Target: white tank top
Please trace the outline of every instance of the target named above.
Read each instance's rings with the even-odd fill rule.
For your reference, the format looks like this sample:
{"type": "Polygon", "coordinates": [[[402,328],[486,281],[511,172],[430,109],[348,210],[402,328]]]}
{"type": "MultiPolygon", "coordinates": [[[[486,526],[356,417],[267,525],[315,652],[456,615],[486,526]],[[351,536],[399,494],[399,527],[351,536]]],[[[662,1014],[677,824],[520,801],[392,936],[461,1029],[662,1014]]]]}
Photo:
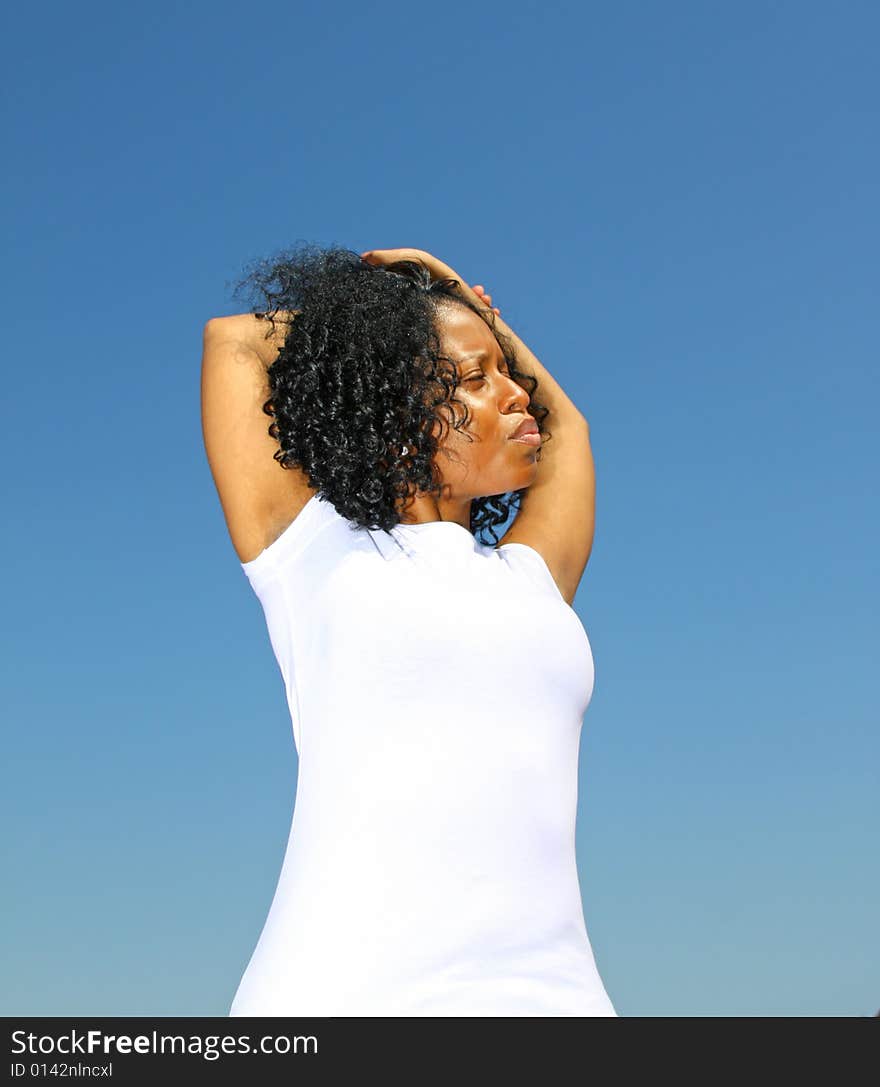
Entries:
{"type": "Polygon", "coordinates": [[[541,555],[526,544],[484,545],[455,521],[396,526],[389,532],[365,530],[340,516],[331,503],[316,493],[280,537],[243,568],[262,605],[272,646],[284,681],[299,763],[291,831],[271,908],[228,1013],[232,1016],[617,1016],[597,970],[585,924],[575,855],[578,755],[582,717],[593,693],[594,671],[590,644],[581,621],[559,592],[541,555]]]}

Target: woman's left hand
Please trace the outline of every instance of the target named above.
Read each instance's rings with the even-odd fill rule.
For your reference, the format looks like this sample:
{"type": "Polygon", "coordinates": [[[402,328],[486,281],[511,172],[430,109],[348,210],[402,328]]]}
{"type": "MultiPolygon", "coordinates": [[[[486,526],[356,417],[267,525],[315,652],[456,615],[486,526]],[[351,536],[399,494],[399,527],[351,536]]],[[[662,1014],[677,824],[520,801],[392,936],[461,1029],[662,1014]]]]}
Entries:
{"type": "Polygon", "coordinates": [[[493,309],[494,313],[500,316],[500,308],[496,307],[492,307],[492,299],[490,294],[486,293],[482,285],[476,285],[471,289],[484,300],[486,304],[493,309]]]}
{"type": "Polygon", "coordinates": [[[426,251],[409,248],[366,251],[360,254],[362,259],[371,264],[380,266],[403,260],[415,261],[424,265],[428,270],[432,279],[453,278],[459,281],[461,293],[471,301],[479,306],[484,305],[500,315],[500,309],[492,306],[491,295],[487,293],[482,285],[476,285],[472,288],[450,267],[426,251]]]}

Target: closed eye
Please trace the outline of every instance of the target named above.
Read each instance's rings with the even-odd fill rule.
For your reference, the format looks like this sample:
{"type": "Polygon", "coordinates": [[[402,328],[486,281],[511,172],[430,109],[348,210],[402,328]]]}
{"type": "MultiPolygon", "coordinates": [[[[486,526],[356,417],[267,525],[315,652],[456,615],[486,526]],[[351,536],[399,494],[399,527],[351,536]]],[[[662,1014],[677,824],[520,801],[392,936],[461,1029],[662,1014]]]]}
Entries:
{"type": "MultiPolygon", "coordinates": [[[[478,372],[462,379],[464,382],[483,381],[485,380],[485,376],[482,372],[478,372]]],[[[499,368],[499,372],[502,376],[511,377],[511,374],[507,363],[505,362],[503,370],[499,368]]]]}

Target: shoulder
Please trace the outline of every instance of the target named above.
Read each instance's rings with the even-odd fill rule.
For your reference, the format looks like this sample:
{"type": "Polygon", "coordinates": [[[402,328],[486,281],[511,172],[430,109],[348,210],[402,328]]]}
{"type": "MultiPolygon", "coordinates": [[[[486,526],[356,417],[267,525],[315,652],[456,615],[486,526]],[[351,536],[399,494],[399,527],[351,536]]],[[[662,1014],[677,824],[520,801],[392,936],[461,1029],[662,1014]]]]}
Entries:
{"type": "Polygon", "coordinates": [[[541,592],[564,602],[570,606],[571,602],[563,594],[545,558],[534,546],[521,542],[512,541],[497,545],[494,549],[494,554],[510,568],[515,574],[526,579],[541,592]]]}
{"type": "Polygon", "coordinates": [[[557,421],[552,428],[553,439],[542,451],[536,479],[525,491],[520,509],[511,526],[501,539],[500,545],[518,543],[538,553],[550,572],[563,598],[571,605],[592,549],[595,524],[595,473],[588,422],[580,415],[557,421]]]}

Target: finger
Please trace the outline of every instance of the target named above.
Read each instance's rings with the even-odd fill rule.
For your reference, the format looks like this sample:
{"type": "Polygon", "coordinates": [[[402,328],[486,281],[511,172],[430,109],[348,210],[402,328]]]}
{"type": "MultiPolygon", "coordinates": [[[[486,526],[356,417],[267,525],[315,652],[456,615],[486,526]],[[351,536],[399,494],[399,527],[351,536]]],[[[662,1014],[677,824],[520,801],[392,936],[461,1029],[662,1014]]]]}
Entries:
{"type": "Polygon", "coordinates": [[[396,248],[392,249],[381,249],[369,251],[361,255],[364,260],[374,266],[383,266],[405,260],[413,261],[424,264],[430,269],[430,255],[418,250],[410,248],[396,248]]]}
{"type": "Polygon", "coordinates": [[[380,249],[368,251],[363,255],[369,255],[380,258],[386,258],[417,257],[423,255],[421,251],[410,248],[391,248],[389,249],[380,249]]]}

